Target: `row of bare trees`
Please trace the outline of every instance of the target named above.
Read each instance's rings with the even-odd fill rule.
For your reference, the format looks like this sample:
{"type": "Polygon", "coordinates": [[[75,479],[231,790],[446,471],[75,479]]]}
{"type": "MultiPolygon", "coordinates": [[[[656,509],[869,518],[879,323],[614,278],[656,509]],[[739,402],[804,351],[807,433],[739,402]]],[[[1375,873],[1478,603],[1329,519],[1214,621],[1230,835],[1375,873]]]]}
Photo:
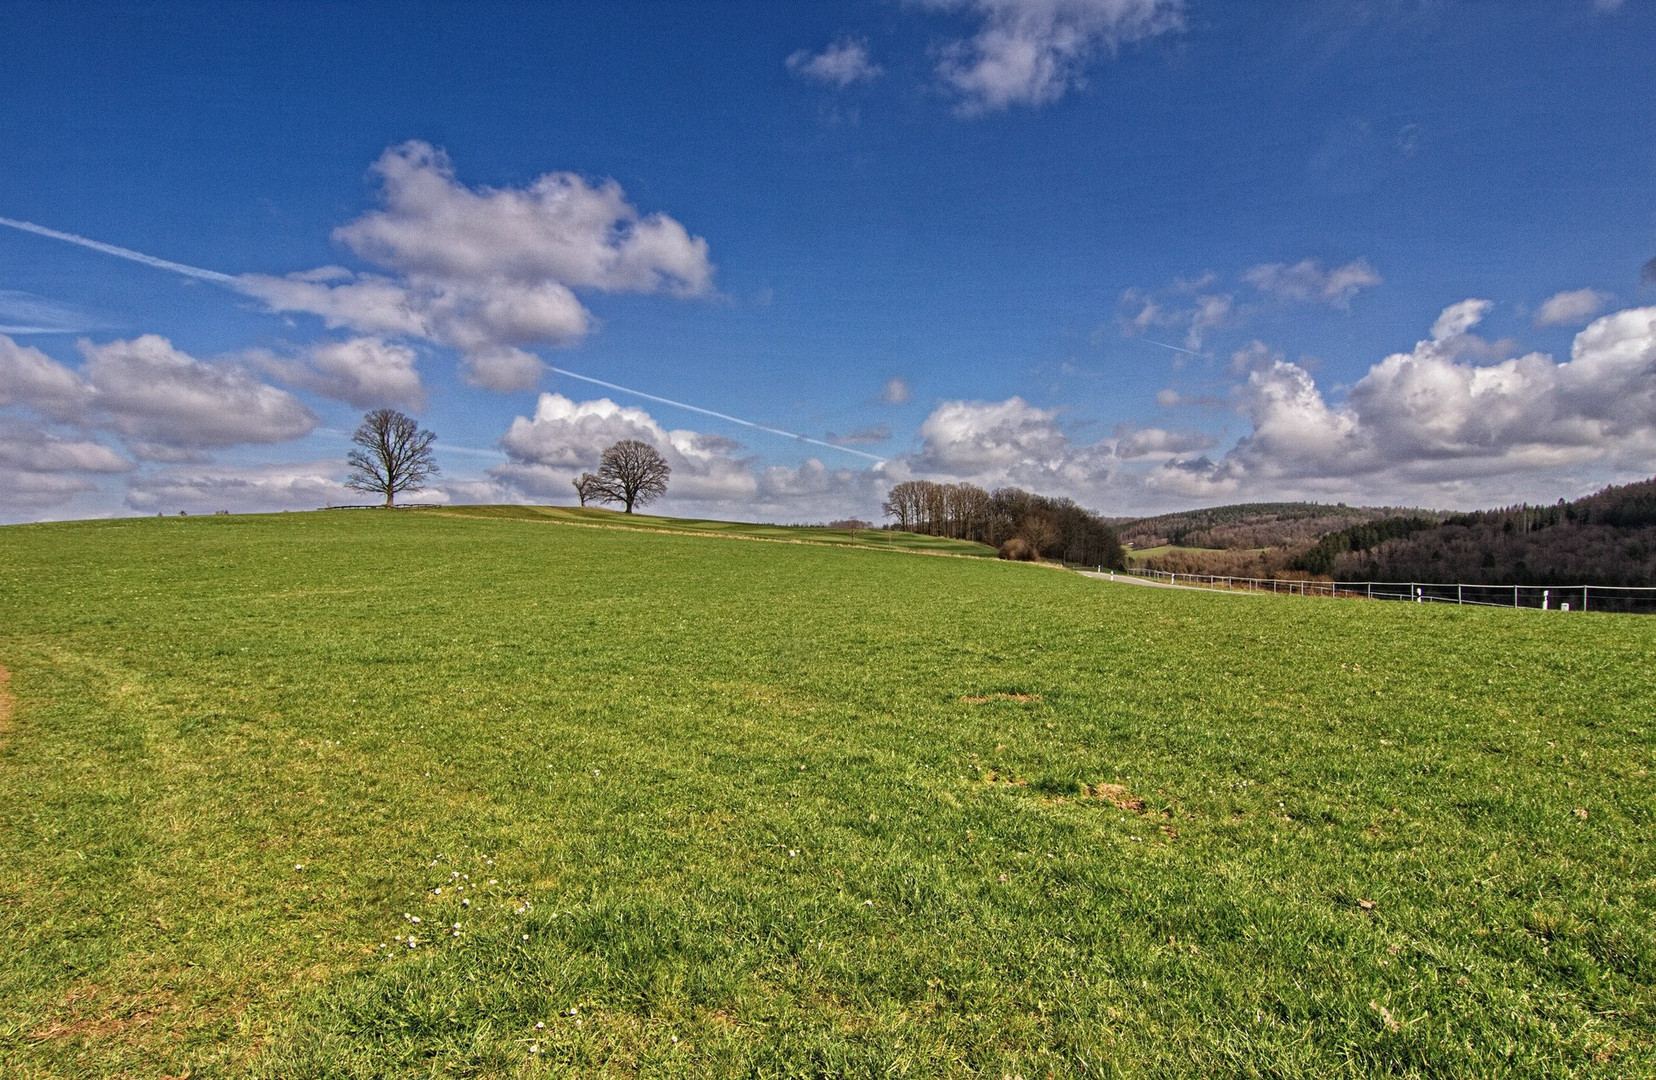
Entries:
{"type": "Polygon", "coordinates": [[[940,483],[919,480],[902,482],[891,488],[881,509],[901,530],[990,544],[1016,557],[1020,553],[1085,565],[1124,567],[1124,556],[1115,531],[1099,516],[1068,499],[1043,496],[1009,486],[991,492],[970,483],[940,483]]]}

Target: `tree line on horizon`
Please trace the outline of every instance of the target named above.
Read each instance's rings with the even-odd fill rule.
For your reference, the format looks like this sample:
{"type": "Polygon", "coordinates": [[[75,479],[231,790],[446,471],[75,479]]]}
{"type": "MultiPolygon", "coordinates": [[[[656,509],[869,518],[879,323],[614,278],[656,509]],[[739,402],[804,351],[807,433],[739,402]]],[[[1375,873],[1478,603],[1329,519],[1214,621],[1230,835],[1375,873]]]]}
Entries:
{"type": "Polygon", "coordinates": [[[904,531],[975,542],[998,548],[1004,558],[1026,559],[1047,558],[1074,564],[1120,569],[1125,567],[1124,553],[1115,530],[1103,517],[1076,504],[1072,499],[1038,495],[1012,486],[990,491],[969,483],[941,483],[919,480],[901,482],[890,489],[881,510],[894,521],[893,527],[904,531]]]}

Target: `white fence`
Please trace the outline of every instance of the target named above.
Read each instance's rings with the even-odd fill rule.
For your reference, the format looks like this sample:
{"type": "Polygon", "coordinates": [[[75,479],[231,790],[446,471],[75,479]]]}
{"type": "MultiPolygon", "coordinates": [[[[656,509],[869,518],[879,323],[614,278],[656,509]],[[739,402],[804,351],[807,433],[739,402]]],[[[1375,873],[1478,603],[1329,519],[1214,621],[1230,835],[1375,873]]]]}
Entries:
{"type": "Polygon", "coordinates": [[[1133,569],[1126,573],[1176,585],[1241,589],[1289,595],[1360,598],[1425,603],[1443,603],[1565,611],[1590,611],[1656,614],[1656,588],[1585,585],[1503,585],[1268,579],[1259,579],[1221,575],[1177,574],[1155,570],[1133,569]]]}

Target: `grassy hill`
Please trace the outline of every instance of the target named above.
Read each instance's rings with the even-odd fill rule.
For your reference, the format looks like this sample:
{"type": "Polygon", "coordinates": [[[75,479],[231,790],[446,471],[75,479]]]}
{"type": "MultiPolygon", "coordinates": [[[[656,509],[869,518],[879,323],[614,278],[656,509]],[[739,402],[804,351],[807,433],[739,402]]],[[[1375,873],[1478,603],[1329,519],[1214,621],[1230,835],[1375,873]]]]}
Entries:
{"type": "MultiPolygon", "coordinates": [[[[693,524],[659,526],[516,509],[125,520],[0,528],[0,657],[14,702],[0,735],[0,1076],[296,1077],[1381,1075],[1626,1076],[1656,1073],[1656,780],[1649,686],[1656,622],[1639,618],[1155,590],[989,559],[924,558],[846,538],[835,544],[718,541],[693,524]]],[[[820,539],[766,528],[761,539],[820,539]]]]}

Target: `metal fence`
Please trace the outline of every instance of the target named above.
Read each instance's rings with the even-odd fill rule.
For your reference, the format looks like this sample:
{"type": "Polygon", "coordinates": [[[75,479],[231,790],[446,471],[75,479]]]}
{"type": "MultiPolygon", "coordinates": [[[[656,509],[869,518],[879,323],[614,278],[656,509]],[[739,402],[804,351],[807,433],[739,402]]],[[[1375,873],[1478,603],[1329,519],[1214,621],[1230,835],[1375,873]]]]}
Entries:
{"type": "Polygon", "coordinates": [[[1424,603],[1438,603],[1580,612],[1584,611],[1656,614],[1656,588],[1585,585],[1505,585],[1267,579],[1214,575],[1169,573],[1165,571],[1134,569],[1125,573],[1171,584],[1251,590],[1288,595],[1359,598],[1424,603]]]}

